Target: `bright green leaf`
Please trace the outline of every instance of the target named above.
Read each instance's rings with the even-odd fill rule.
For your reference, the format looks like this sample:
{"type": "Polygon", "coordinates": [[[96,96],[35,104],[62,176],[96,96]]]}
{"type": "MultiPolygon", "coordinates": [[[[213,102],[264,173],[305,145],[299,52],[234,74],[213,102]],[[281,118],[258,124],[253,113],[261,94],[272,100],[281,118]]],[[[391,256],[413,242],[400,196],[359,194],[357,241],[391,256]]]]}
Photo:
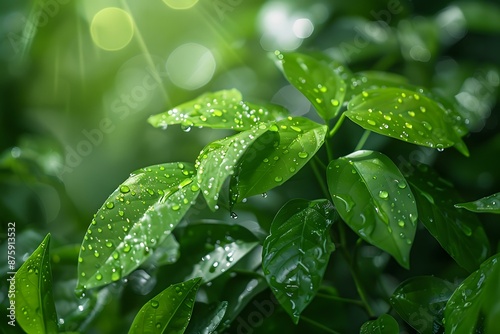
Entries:
{"type": "Polygon", "coordinates": [[[283,108],[276,106],[259,106],[249,103],[243,101],[241,93],[235,89],[225,90],[210,93],[206,93],[193,100],[184,103],[166,112],[152,116],[147,121],[155,127],[165,128],[169,125],[180,124],[186,132],[192,127],[205,127],[221,129],[232,129],[240,131],[248,130],[259,123],[273,121],[279,118],[288,116],[283,108]]]}
{"type": "Polygon", "coordinates": [[[182,163],[168,163],[148,167],[136,171],[108,197],[106,201],[96,214],[89,227],[82,243],[78,262],[78,283],[79,289],[83,289],[101,286],[120,279],[135,269],[149,257],[169,235],[180,221],[198,195],[199,187],[193,179],[195,170],[192,164],[182,163]]]}
{"type": "Polygon", "coordinates": [[[284,54],[278,54],[278,59],[282,60],[284,73],[288,81],[307,97],[316,109],[319,115],[326,121],[335,117],[338,113],[343,103],[346,90],[346,85],[344,81],[334,68],[334,66],[325,62],[304,54],[296,53],[286,53],[284,54]]]}
{"type": "Polygon", "coordinates": [[[265,133],[250,146],[242,157],[234,174],[231,178],[230,191],[231,206],[247,197],[265,192],[284,183],[299,171],[314,155],[322,145],[327,131],[327,127],[301,117],[293,118],[289,117],[275,123],[272,129],[265,133]]]}
{"type": "Polygon", "coordinates": [[[138,333],[144,334],[151,333],[183,334],[188,325],[194,305],[195,296],[201,283],[201,278],[195,278],[184,282],[172,285],[157,295],[149,301],[140,309],[133,322],[130,329],[129,334],[138,333]]]}
{"type": "Polygon", "coordinates": [[[491,213],[500,214],[500,192],[471,202],[456,204],[455,207],[459,208],[463,208],[473,212],[484,213],[491,213]]]}
{"type": "Polygon", "coordinates": [[[464,210],[455,208],[454,203],[460,202],[461,198],[451,184],[437,175],[432,169],[422,164],[418,166],[407,165],[402,168],[416,198],[420,220],[431,234],[440,244],[447,253],[461,266],[470,272],[476,270],[489,254],[489,241],[481,224],[476,215],[464,210]]]}
{"type": "Polygon", "coordinates": [[[361,94],[366,90],[378,88],[392,87],[405,88],[410,88],[411,86],[409,83],[407,78],[393,73],[377,71],[366,71],[362,72],[358,72],[351,76],[349,80],[348,93],[349,100],[356,95],[361,94]]]}
{"type": "Polygon", "coordinates": [[[439,150],[455,145],[460,152],[468,156],[467,148],[461,139],[458,129],[456,113],[445,107],[422,93],[400,88],[394,88],[390,87],[367,90],[353,98],[349,103],[346,114],[351,120],[365,129],[387,136],[415,144],[435,148],[439,150]]]}
{"type": "Polygon", "coordinates": [[[363,324],[360,330],[360,334],[399,334],[399,326],[397,322],[391,315],[387,314],[382,314],[379,318],[375,320],[369,321],[363,324]]]}
{"type": "Polygon", "coordinates": [[[221,303],[208,305],[201,303],[196,303],[194,309],[191,321],[190,321],[185,333],[188,334],[210,334],[214,332],[221,322],[226,312],[228,304],[226,301],[222,301],[221,303]]]}
{"type": "Polygon", "coordinates": [[[485,333],[495,333],[498,329],[498,323],[489,322],[498,318],[500,295],[500,264],[498,263],[500,259],[500,254],[496,254],[481,264],[480,268],[463,281],[453,294],[446,305],[445,314],[445,334],[475,333],[477,328],[482,328],[481,319],[484,315],[486,325],[495,330],[485,333]]]}
{"type": "Polygon", "coordinates": [[[53,298],[52,285],[52,275],[50,265],[49,249],[50,239],[50,234],[47,234],[43,241],[18,270],[10,284],[15,284],[15,299],[11,299],[15,304],[15,313],[18,324],[28,333],[55,333],[58,331],[56,310],[53,298]]]}
{"type": "Polygon", "coordinates": [[[294,322],[298,323],[300,315],[314,297],[321,283],[331,253],[335,248],[329,237],[330,227],[333,222],[335,210],[328,200],[309,201],[300,199],[295,199],[286,203],[277,214],[272,223],[270,234],[266,239],[263,246],[262,265],[266,279],[278,301],[291,317],[294,322]]]}
{"type": "Polygon", "coordinates": [[[421,334],[435,334],[436,328],[443,328],[443,323],[442,321],[446,304],[448,300],[456,288],[452,283],[433,276],[421,276],[419,277],[413,277],[400,284],[394,292],[390,300],[391,304],[401,317],[421,334]]]}
{"type": "Polygon", "coordinates": [[[416,230],[417,210],[413,195],[405,179],[399,170],[390,159],[381,153],[372,151],[357,151],[347,156],[334,160],[328,165],[327,176],[329,190],[339,214],[351,229],[367,242],[389,253],[405,268],[409,268],[409,256],[416,230]]]}

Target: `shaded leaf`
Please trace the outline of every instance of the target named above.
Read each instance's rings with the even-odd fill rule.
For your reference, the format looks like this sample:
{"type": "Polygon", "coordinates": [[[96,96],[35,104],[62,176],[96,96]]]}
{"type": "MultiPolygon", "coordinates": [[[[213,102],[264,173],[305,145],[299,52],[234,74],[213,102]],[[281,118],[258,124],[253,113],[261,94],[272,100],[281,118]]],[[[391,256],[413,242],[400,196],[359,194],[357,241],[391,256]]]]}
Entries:
{"type": "Polygon", "coordinates": [[[464,333],[474,333],[482,327],[480,319],[484,316],[488,327],[495,330],[486,333],[495,333],[498,329],[498,322],[491,320],[498,319],[499,311],[500,289],[500,254],[496,254],[481,264],[480,268],[463,281],[450,298],[446,306],[445,313],[445,334],[464,333]]]}
{"type": "Polygon", "coordinates": [[[353,98],[348,105],[347,117],[365,129],[387,136],[411,143],[441,150],[454,145],[463,154],[468,156],[468,151],[460,136],[457,123],[457,113],[446,108],[440,103],[433,100],[422,93],[400,88],[389,87],[367,90],[353,98]]]}
{"type": "Polygon", "coordinates": [[[500,192],[472,202],[462,203],[454,205],[458,208],[463,208],[473,212],[484,213],[491,213],[500,214],[500,192]]]}
{"type": "Polygon", "coordinates": [[[264,134],[251,145],[242,157],[234,174],[231,178],[230,191],[230,201],[231,206],[247,197],[265,192],[284,183],[299,171],[314,155],[322,145],[327,131],[327,127],[301,117],[293,118],[289,117],[273,124],[270,130],[264,134]]]}
{"type": "Polygon", "coordinates": [[[50,234],[47,235],[38,247],[23,264],[17,271],[11,284],[15,284],[15,292],[14,299],[10,300],[15,302],[15,314],[17,322],[24,331],[28,333],[55,333],[58,331],[57,318],[52,289],[52,278],[49,253],[50,234]]]}
{"type": "Polygon", "coordinates": [[[447,253],[461,266],[470,272],[476,270],[489,254],[489,241],[481,224],[476,215],[464,210],[455,208],[454,203],[460,202],[461,198],[451,184],[437,175],[429,166],[421,164],[417,166],[408,165],[403,168],[407,179],[413,191],[417,203],[420,220],[431,234],[440,244],[447,253]]]}
{"type": "Polygon", "coordinates": [[[331,161],[327,170],[327,178],[329,190],[339,214],[351,229],[367,242],[389,253],[405,268],[409,268],[409,256],[416,230],[417,209],[413,195],[405,179],[399,170],[391,160],[381,153],[372,151],[357,151],[347,156],[331,161]]]}
{"type": "Polygon", "coordinates": [[[259,106],[249,103],[243,101],[241,93],[235,89],[206,93],[193,100],[184,103],[166,112],[149,117],[148,122],[154,126],[164,128],[169,125],[176,124],[181,124],[185,131],[194,126],[199,127],[206,127],[220,129],[232,129],[240,131],[248,130],[262,122],[266,122],[273,121],[279,118],[286,117],[287,113],[282,107],[276,106],[259,106]]]}
{"type": "Polygon", "coordinates": [[[185,333],[190,334],[209,334],[214,333],[215,329],[219,326],[225,314],[228,304],[225,300],[221,302],[216,304],[207,305],[202,303],[196,303],[194,309],[192,318],[187,328],[185,333]]]}
{"type": "Polygon", "coordinates": [[[194,175],[194,168],[191,164],[183,163],[169,163],[147,167],[136,171],[120,186],[111,194],[103,205],[98,211],[91,223],[83,240],[78,261],[78,283],[79,289],[83,289],[101,286],[120,279],[135,269],[149,257],[156,248],[166,239],[182,218],[198,195],[200,187],[193,181],[194,175]]]}
{"type": "Polygon", "coordinates": [[[393,307],[403,319],[421,334],[435,334],[437,327],[443,329],[443,323],[442,321],[446,304],[448,300],[456,288],[452,283],[433,276],[421,276],[419,277],[413,277],[405,281],[398,286],[391,297],[390,302],[393,307]]]}
{"type": "Polygon", "coordinates": [[[172,285],[157,295],[149,301],[140,309],[133,322],[130,329],[129,334],[136,333],[163,333],[182,334],[188,325],[194,305],[195,296],[201,283],[201,278],[195,278],[184,282],[172,285]]]}
{"type": "Polygon", "coordinates": [[[375,320],[369,321],[363,324],[360,330],[360,334],[399,334],[399,326],[397,322],[391,315],[387,314],[382,314],[379,318],[375,320]]]}
{"type": "Polygon", "coordinates": [[[338,113],[343,103],[346,90],[346,85],[344,81],[331,64],[325,62],[304,54],[296,53],[287,53],[283,54],[278,54],[278,59],[282,60],[283,69],[285,76],[289,82],[308,98],[322,118],[327,121],[335,117],[338,113]]]}
{"type": "Polygon", "coordinates": [[[331,253],[334,249],[334,244],[330,241],[329,229],[335,218],[333,205],[327,200],[310,201],[299,199],[295,199],[286,203],[277,214],[272,222],[270,234],[266,239],[263,246],[262,265],[266,279],[277,299],[295,323],[298,323],[301,313],[313,299],[321,283],[331,253]]]}
{"type": "Polygon", "coordinates": [[[148,258],[146,262],[152,263],[155,267],[160,266],[171,264],[176,262],[180,258],[180,253],[179,249],[180,245],[173,234],[169,234],[164,241],[159,244],[152,255],[148,258]]]}

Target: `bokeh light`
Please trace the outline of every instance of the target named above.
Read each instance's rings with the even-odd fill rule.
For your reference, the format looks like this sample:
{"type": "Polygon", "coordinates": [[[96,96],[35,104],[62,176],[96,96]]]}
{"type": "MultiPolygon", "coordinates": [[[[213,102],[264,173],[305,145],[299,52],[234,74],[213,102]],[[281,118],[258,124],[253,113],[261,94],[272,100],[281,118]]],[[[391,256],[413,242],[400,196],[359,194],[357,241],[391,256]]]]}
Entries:
{"type": "Polygon", "coordinates": [[[191,8],[199,1],[197,0],[163,0],[163,2],[171,8],[174,9],[182,10],[191,8]]]}
{"type": "Polygon", "coordinates": [[[99,47],[108,51],[114,51],[121,50],[129,44],[134,34],[134,25],[131,16],[125,11],[119,8],[113,7],[109,7],[99,11],[93,18],[90,29],[93,42],[99,47]]]}

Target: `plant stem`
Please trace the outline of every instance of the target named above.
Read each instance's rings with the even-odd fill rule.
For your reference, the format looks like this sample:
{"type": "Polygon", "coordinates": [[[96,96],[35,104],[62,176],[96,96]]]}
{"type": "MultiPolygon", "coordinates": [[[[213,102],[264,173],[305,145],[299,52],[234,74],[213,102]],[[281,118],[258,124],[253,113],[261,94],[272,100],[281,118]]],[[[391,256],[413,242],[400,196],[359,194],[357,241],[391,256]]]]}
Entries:
{"type": "Polygon", "coordinates": [[[333,155],[332,151],[331,144],[328,139],[330,138],[326,138],[325,144],[326,146],[327,155],[328,159],[329,162],[333,160],[333,155]]]}
{"type": "Polygon", "coordinates": [[[299,318],[311,324],[312,325],[321,329],[328,333],[336,334],[340,334],[340,333],[329,328],[303,315],[299,318]]]}
{"type": "Polygon", "coordinates": [[[344,120],[346,116],[345,117],[345,113],[346,112],[342,113],[339,119],[336,123],[332,130],[329,132],[328,137],[333,137],[337,131],[338,131],[344,120]]]}
{"type": "Polygon", "coordinates": [[[359,300],[347,298],[320,293],[317,293],[316,296],[321,298],[328,299],[335,301],[337,301],[351,304],[362,307],[363,308],[365,307],[363,302],[359,300]]]}
{"type": "Polygon", "coordinates": [[[321,188],[323,193],[326,197],[326,198],[330,198],[329,192],[324,183],[323,180],[322,176],[319,170],[317,165],[317,161],[314,159],[312,159],[311,162],[311,166],[312,168],[319,185],[320,185],[321,188]]]}
{"type": "Polygon", "coordinates": [[[371,131],[367,130],[366,129],[359,141],[354,150],[354,151],[358,151],[359,150],[363,147],[366,142],[368,138],[371,133],[371,131]]]}

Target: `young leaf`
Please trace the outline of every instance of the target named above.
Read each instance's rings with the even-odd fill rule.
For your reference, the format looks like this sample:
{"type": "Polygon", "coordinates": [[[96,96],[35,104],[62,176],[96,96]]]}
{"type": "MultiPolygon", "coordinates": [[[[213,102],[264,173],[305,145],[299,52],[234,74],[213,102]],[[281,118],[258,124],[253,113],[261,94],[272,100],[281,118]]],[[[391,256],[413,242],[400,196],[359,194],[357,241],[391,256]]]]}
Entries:
{"type": "Polygon", "coordinates": [[[304,54],[296,53],[286,53],[284,54],[279,54],[278,58],[282,60],[284,73],[288,81],[307,97],[316,109],[319,115],[326,121],[336,117],[343,103],[346,90],[346,84],[332,66],[325,62],[304,54]]]}
{"type": "Polygon", "coordinates": [[[268,127],[266,124],[262,123],[257,127],[211,143],[204,148],[200,153],[197,159],[195,167],[197,168],[197,180],[200,186],[203,195],[210,209],[215,210],[219,196],[220,190],[224,182],[230,175],[234,174],[234,170],[239,160],[243,155],[248,147],[260,136],[271,128],[276,128],[275,124],[268,127]]]}
{"type": "Polygon", "coordinates": [[[188,325],[193,308],[196,294],[201,282],[201,278],[195,278],[184,282],[172,285],[157,295],[145,304],[140,310],[136,316],[129,331],[129,334],[142,333],[140,334],[155,333],[183,334],[188,325]]]}
{"type": "Polygon", "coordinates": [[[491,213],[500,214],[500,192],[472,202],[462,203],[454,205],[458,208],[463,208],[473,212],[484,213],[491,213]]]}
{"type": "Polygon", "coordinates": [[[475,215],[467,211],[455,208],[454,203],[460,202],[461,199],[451,184],[437,175],[433,170],[426,165],[421,164],[417,166],[404,166],[404,172],[416,198],[420,220],[427,229],[443,248],[458,264],[470,272],[476,270],[489,254],[489,242],[481,223],[475,215]]]}
{"type": "Polygon", "coordinates": [[[322,145],[327,131],[327,127],[301,117],[293,118],[289,117],[275,123],[272,128],[253,143],[247,150],[240,160],[235,173],[231,178],[230,189],[230,202],[231,206],[247,197],[265,192],[284,183],[299,171],[314,155],[322,145]]]}
{"type": "Polygon", "coordinates": [[[15,284],[15,308],[16,320],[26,333],[56,333],[58,330],[57,317],[52,290],[52,278],[49,253],[50,234],[47,235],[38,247],[17,271],[11,284],[15,284]]]}
{"type": "Polygon", "coordinates": [[[460,152],[468,156],[467,148],[461,139],[455,124],[454,113],[437,102],[423,94],[406,89],[389,87],[367,90],[356,96],[349,102],[346,114],[351,120],[365,129],[387,136],[415,144],[435,148],[440,150],[455,145],[460,152]]]}
{"type": "Polygon", "coordinates": [[[201,303],[196,303],[194,309],[192,318],[185,332],[187,334],[209,334],[214,333],[216,329],[221,322],[225,314],[228,305],[228,301],[222,301],[221,303],[208,305],[201,303]]]}
{"type": "Polygon", "coordinates": [[[409,255],[412,245],[416,229],[417,209],[413,195],[402,174],[390,159],[381,153],[372,151],[357,151],[347,156],[331,161],[327,170],[328,187],[336,208],[342,218],[353,231],[366,241],[390,254],[405,268],[409,269],[409,255]]]}
{"type": "Polygon", "coordinates": [[[166,112],[149,117],[148,122],[154,126],[163,128],[173,124],[181,124],[184,130],[189,130],[192,126],[201,127],[206,127],[218,129],[232,129],[240,131],[248,130],[262,122],[269,122],[287,116],[287,112],[281,107],[269,105],[269,107],[259,106],[249,103],[243,101],[241,93],[235,89],[225,90],[210,93],[206,93],[193,100],[184,103],[166,112]]]}
{"type": "Polygon", "coordinates": [[[485,324],[495,330],[487,333],[495,333],[498,329],[498,322],[489,322],[494,319],[498,319],[498,302],[500,299],[500,264],[498,263],[500,259],[500,254],[496,254],[484,262],[477,271],[473,272],[456,290],[448,301],[445,311],[445,334],[464,333],[476,333],[477,328],[481,328],[480,321],[481,316],[485,316],[485,324]]]}
{"type": "Polygon", "coordinates": [[[355,95],[362,94],[363,91],[371,89],[388,87],[409,88],[411,89],[411,85],[409,83],[407,78],[393,73],[377,71],[366,71],[362,72],[359,72],[352,75],[349,81],[350,85],[348,87],[348,96],[350,101],[355,95]]]}
{"type": "Polygon", "coordinates": [[[391,315],[387,314],[382,314],[379,318],[375,320],[369,321],[363,324],[360,330],[360,334],[399,334],[399,326],[397,322],[391,315]]]}
{"type": "Polygon", "coordinates": [[[152,253],[169,235],[182,218],[198,195],[200,187],[193,181],[194,175],[194,168],[191,164],[183,163],[168,163],[148,167],[136,171],[119,187],[110,195],[104,204],[97,212],[89,227],[82,243],[78,262],[78,285],[80,289],[90,288],[104,285],[118,280],[123,276],[127,275],[147,259],[152,253]]]}
{"type": "Polygon", "coordinates": [[[321,283],[331,253],[334,249],[334,245],[330,239],[329,231],[334,218],[334,208],[328,200],[309,201],[300,199],[294,199],[285,204],[277,214],[272,223],[270,234],[266,239],[263,246],[262,265],[266,279],[277,299],[296,324],[299,320],[300,314],[313,299],[321,283]]]}
{"type": "Polygon", "coordinates": [[[452,283],[433,276],[421,276],[419,277],[413,277],[405,281],[398,286],[391,297],[390,302],[393,307],[403,319],[421,334],[434,334],[436,328],[443,328],[443,323],[442,321],[446,304],[448,300],[456,288],[452,283]]]}

